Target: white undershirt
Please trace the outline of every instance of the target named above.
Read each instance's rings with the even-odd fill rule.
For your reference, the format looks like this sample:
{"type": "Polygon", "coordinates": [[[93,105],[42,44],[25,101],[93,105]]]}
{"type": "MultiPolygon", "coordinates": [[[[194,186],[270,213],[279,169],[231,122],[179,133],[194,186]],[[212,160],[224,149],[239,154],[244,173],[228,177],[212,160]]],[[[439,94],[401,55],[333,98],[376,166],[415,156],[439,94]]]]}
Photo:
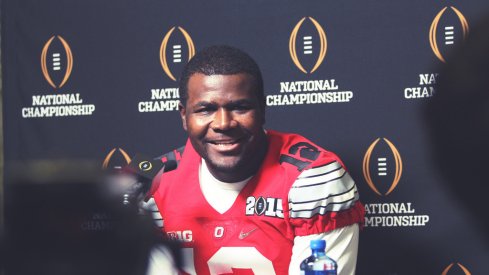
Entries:
{"type": "Polygon", "coordinates": [[[231,183],[223,182],[215,178],[210,172],[207,167],[206,163],[203,158],[201,164],[199,171],[199,177],[200,187],[203,194],[208,203],[218,212],[222,214],[231,208],[239,194],[251,177],[239,182],[231,183]]]}
{"type": "MultiPolygon", "coordinates": [[[[295,237],[289,271],[289,275],[294,274],[299,274],[299,270],[300,262],[311,254],[309,245],[311,239],[325,239],[327,246],[326,251],[327,255],[336,261],[338,265],[338,275],[351,275],[355,274],[358,246],[359,230],[358,223],[341,228],[320,234],[314,234],[306,236],[295,237]]],[[[231,183],[222,182],[215,178],[209,171],[204,159],[202,160],[199,170],[199,177],[200,187],[205,198],[210,205],[218,212],[222,214],[231,208],[240,192],[251,178],[251,177],[239,182],[231,183]]]]}

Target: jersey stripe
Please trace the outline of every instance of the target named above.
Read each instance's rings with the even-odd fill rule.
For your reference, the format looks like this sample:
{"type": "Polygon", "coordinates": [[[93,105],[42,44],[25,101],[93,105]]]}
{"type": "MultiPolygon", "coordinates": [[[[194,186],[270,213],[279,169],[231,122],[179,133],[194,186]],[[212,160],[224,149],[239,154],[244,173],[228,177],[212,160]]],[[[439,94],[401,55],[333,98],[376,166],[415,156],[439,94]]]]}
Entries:
{"type": "Polygon", "coordinates": [[[320,166],[311,168],[304,171],[300,174],[298,178],[305,178],[318,176],[327,174],[342,167],[341,164],[336,161],[334,161],[327,164],[320,166]]]}
{"type": "Polygon", "coordinates": [[[358,197],[358,193],[355,187],[354,187],[348,192],[340,195],[330,196],[317,200],[313,201],[297,203],[289,203],[289,207],[291,212],[311,211],[319,207],[328,207],[328,205],[340,205],[348,202],[358,197]]]}
{"type": "Polygon", "coordinates": [[[298,179],[293,184],[292,188],[302,188],[314,186],[321,185],[338,180],[340,180],[348,173],[342,168],[338,169],[340,170],[336,170],[324,175],[310,178],[306,178],[298,179]]]}
{"type": "Polygon", "coordinates": [[[343,168],[315,177],[301,178],[297,179],[289,192],[289,198],[288,198],[290,214],[290,218],[309,218],[317,214],[325,215],[328,212],[349,209],[359,198],[358,192],[355,183],[349,174],[343,168]]]}
{"type": "Polygon", "coordinates": [[[153,220],[153,221],[156,225],[157,226],[161,228],[163,227],[163,220],[158,208],[153,197],[152,197],[146,202],[142,202],[140,207],[150,214],[153,220]]]}
{"type": "Polygon", "coordinates": [[[329,212],[337,212],[349,209],[350,208],[354,205],[358,199],[358,192],[356,192],[354,197],[347,201],[344,201],[340,203],[331,203],[325,206],[317,206],[316,208],[304,210],[291,211],[290,214],[290,218],[310,218],[317,214],[324,215],[328,213],[329,212]]]}
{"type": "MultiPolygon", "coordinates": [[[[353,192],[351,191],[356,192],[356,190],[357,190],[355,185],[351,185],[353,186],[348,190],[342,193],[335,194],[333,195],[329,194],[325,196],[322,196],[319,198],[314,199],[305,201],[298,201],[294,202],[294,205],[301,204],[316,202],[320,202],[320,201],[335,197],[341,196],[353,192]]],[[[322,193],[321,195],[323,195],[322,193]]]]}

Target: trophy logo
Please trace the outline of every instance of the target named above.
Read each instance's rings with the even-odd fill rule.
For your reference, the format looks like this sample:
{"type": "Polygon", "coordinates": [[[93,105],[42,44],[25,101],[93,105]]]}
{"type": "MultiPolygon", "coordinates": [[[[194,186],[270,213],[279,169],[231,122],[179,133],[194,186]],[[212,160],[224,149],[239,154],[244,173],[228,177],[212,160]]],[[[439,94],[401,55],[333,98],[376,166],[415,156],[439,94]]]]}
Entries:
{"type": "MultiPolygon", "coordinates": [[[[465,275],[471,275],[471,273],[469,271],[466,267],[459,263],[457,263],[457,266],[463,271],[465,275]]],[[[442,273],[442,275],[447,275],[450,273],[448,273],[452,268],[454,265],[454,263],[452,263],[446,267],[442,273]]]]}
{"type": "Polygon", "coordinates": [[[462,13],[457,9],[452,6],[443,8],[435,17],[430,27],[429,36],[429,40],[431,48],[434,53],[439,60],[443,62],[447,62],[446,61],[442,53],[441,45],[443,45],[443,48],[448,48],[456,43],[457,37],[460,40],[465,40],[469,32],[469,28],[468,23],[466,19],[462,13]],[[441,23],[442,20],[447,10],[452,11],[456,16],[458,20],[445,20],[441,23]],[[442,30],[442,35],[437,34],[442,30]]]}
{"type": "Polygon", "coordinates": [[[364,177],[369,187],[379,196],[388,195],[396,188],[402,175],[403,167],[402,160],[399,152],[392,142],[385,138],[377,138],[369,147],[365,154],[363,161],[363,171],[364,177]],[[388,190],[383,195],[379,190],[378,186],[388,186],[388,190]],[[385,150],[381,150],[382,148],[375,150],[380,145],[379,141],[383,141],[385,150]],[[374,182],[372,173],[374,172],[375,180],[374,182]]]}
{"type": "Polygon", "coordinates": [[[183,36],[185,40],[187,48],[187,62],[195,55],[195,47],[191,37],[186,30],[181,27],[173,27],[165,35],[160,47],[160,53],[159,51],[161,65],[165,73],[168,77],[174,81],[177,81],[170,69],[169,63],[176,63],[174,64],[182,63],[183,58],[183,54],[182,43],[169,43],[170,38],[174,32],[177,28],[183,36]],[[171,50],[169,53],[169,44],[171,44],[171,50]],[[166,57],[168,53],[171,58],[166,57]]]}
{"type": "Polygon", "coordinates": [[[118,152],[122,155],[123,159],[125,162],[125,164],[129,164],[131,161],[131,159],[129,155],[121,148],[113,148],[107,155],[104,160],[102,166],[103,169],[105,169],[109,168],[109,164],[114,157],[114,155],[117,151],[118,152]]]}
{"type": "Polygon", "coordinates": [[[43,75],[51,87],[56,88],[61,88],[68,80],[71,74],[73,66],[73,57],[71,49],[69,45],[63,37],[59,35],[51,37],[45,44],[42,50],[41,57],[41,66],[43,75]],[[59,80],[57,85],[52,79],[58,76],[59,80]],[[56,47],[53,42],[59,42],[62,47],[56,47]]]}
{"type": "Polygon", "coordinates": [[[292,31],[289,40],[289,52],[292,60],[296,66],[299,70],[306,74],[315,72],[322,63],[326,55],[327,49],[327,40],[326,35],[324,30],[321,26],[314,18],[310,17],[304,17],[298,22],[292,31]],[[314,41],[313,36],[311,35],[305,35],[300,37],[301,43],[298,42],[298,34],[301,27],[307,18],[314,26],[318,36],[319,44],[319,51],[316,50],[318,43],[314,41]],[[314,65],[311,70],[307,71],[304,67],[299,59],[297,45],[301,45],[302,56],[307,56],[315,54],[316,51],[317,58],[314,65]]]}

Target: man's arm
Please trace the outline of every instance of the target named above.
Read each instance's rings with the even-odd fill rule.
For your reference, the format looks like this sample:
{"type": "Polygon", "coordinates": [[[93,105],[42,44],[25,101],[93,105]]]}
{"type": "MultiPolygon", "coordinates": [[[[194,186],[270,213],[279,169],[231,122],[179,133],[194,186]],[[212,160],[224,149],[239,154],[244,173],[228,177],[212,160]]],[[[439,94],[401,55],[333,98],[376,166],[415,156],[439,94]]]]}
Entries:
{"type": "Polygon", "coordinates": [[[351,275],[355,274],[357,255],[358,250],[359,230],[358,224],[354,224],[352,225],[336,229],[325,233],[302,236],[295,237],[289,269],[289,275],[300,274],[300,264],[303,260],[311,255],[310,241],[314,239],[322,239],[326,240],[326,255],[336,261],[338,265],[338,275],[351,275]]]}
{"type": "Polygon", "coordinates": [[[170,251],[166,247],[162,246],[157,246],[152,249],[149,257],[148,266],[147,270],[146,275],[159,275],[163,274],[168,275],[177,275],[178,272],[175,266],[174,260],[170,251]]]}
{"type": "Polygon", "coordinates": [[[358,244],[359,227],[364,218],[364,209],[359,200],[359,196],[355,183],[337,156],[329,152],[323,152],[318,159],[298,176],[289,192],[288,201],[290,223],[294,232],[294,242],[289,270],[289,274],[299,274],[301,261],[311,255],[310,240],[315,239],[326,239],[326,254],[338,263],[338,274],[345,275],[355,274],[358,244]]]}

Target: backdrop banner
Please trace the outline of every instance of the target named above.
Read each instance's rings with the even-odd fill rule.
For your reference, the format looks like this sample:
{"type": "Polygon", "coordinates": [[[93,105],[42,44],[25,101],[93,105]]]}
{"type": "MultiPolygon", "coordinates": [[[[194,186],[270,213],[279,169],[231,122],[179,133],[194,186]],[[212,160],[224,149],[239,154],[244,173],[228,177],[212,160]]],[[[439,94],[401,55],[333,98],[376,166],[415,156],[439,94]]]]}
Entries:
{"type": "Polygon", "coordinates": [[[485,274],[489,271],[487,232],[481,232],[471,214],[446,187],[447,182],[435,168],[421,108],[436,94],[435,87],[439,70],[453,49],[460,46],[471,30],[489,11],[489,0],[459,1],[386,0],[368,1],[281,0],[129,1],[3,0],[1,10],[4,128],[6,179],[13,164],[34,160],[89,159],[106,166],[125,165],[137,152],[155,157],[183,145],[186,139],[178,111],[179,93],[177,80],[184,65],[199,49],[216,44],[228,44],[247,51],[261,67],[265,83],[267,114],[266,129],[299,133],[340,156],[356,182],[366,210],[365,226],[361,232],[357,274],[485,274]]]}

